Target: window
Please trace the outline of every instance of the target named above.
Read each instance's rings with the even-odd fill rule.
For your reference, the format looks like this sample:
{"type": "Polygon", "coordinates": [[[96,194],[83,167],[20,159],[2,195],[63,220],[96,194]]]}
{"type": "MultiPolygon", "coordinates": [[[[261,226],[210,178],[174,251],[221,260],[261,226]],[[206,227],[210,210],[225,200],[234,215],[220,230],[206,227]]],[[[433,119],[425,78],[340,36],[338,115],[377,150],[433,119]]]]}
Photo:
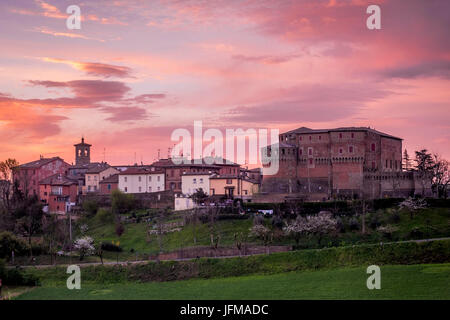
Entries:
{"type": "Polygon", "coordinates": [[[107,187],[108,190],[111,190],[111,184],[108,184],[107,187]]]}
{"type": "Polygon", "coordinates": [[[157,176],[157,181],[160,182],[160,176],[157,176]]]}
{"type": "Polygon", "coordinates": [[[232,179],[227,179],[226,182],[228,184],[232,184],[232,179]]]}
{"type": "Polygon", "coordinates": [[[126,186],[124,189],[125,193],[126,192],[128,191],[126,186]]]}
{"type": "Polygon", "coordinates": [[[353,146],[349,146],[349,153],[353,153],[353,146]]]}
{"type": "Polygon", "coordinates": [[[244,191],[244,195],[247,195],[248,194],[248,190],[242,190],[244,191]]]}
{"type": "Polygon", "coordinates": [[[390,167],[392,170],[392,160],[390,160],[390,167]]]}
{"type": "Polygon", "coordinates": [[[341,148],[339,148],[339,154],[342,154],[343,153],[343,149],[341,148]]]}
{"type": "Polygon", "coordinates": [[[312,140],[312,136],[309,136],[309,140],[311,141],[312,140]]]}
{"type": "Polygon", "coordinates": [[[342,139],[342,133],[339,133],[339,138],[342,139]]]}
{"type": "Polygon", "coordinates": [[[124,182],[127,182],[127,177],[124,177],[124,182]]]}
{"type": "Polygon", "coordinates": [[[371,151],[375,151],[375,143],[372,143],[371,146],[371,151]]]}
{"type": "Polygon", "coordinates": [[[313,151],[312,148],[309,148],[308,150],[308,154],[310,155],[314,154],[311,152],[313,151]]]}
{"type": "Polygon", "coordinates": [[[351,133],[351,138],[354,138],[354,133],[351,133]]]}
{"type": "Polygon", "coordinates": [[[321,140],[321,136],[319,134],[319,140],[321,140]]]}
{"type": "Polygon", "coordinates": [[[302,141],[302,137],[300,135],[299,140],[300,141],[302,141]]]}
{"type": "Polygon", "coordinates": [[[88,181],[92,180],[91,179],[91,177],[92,176],[88,175],[88,181]]]}
{"type": "Polygon", "coordinates": [[[199,183],[202,184],[203,184],[203,178],[198,179],[200,180],[199,183]]]}
{"type": "Polygon", "coordinates": [[[88,191],[91,191],[91,186],[88,186],[88,191]]]}
{"type": "Polygon", "coordinates": [[[138,179],[139,182],[141,182],[141,176],[139,176],[138,179]]]}
{"type": "Polygon", "coordinates": [[[215,195],[215,189],[213,188],[214,189],[210,189],[210,193],[213,195],[215,195]]]}
{"type": "Polygon", "coordinates": [[[141,188],[140,185],[138,189],[139,191],[140,192],[141,192],[141,188]]]}
{"type": "Polygon", "coordinates": [[[303,153],[303,149],[299,149],[299,155],[301,156],[303,153]]]}
{"type": "Polygon", "coordinates": [[[153,181],[152,180],[152,176],[149,176],[149,182],[153,181]]]}
{"type": "Polygon", "coordinates": [[[149,188],[149,192],[152,192],[152,187],[150,186],[149,188]]]}
{"type": "Polygon", "coordinates": [[[309,164],[312,165],[313,163],[313,159],[309,159],[309,164]]]}
{"type": "Polygon", "coordinates": [[[158,185],[157,190],[158,191],[160,191],[160,187],[158,185]]]}

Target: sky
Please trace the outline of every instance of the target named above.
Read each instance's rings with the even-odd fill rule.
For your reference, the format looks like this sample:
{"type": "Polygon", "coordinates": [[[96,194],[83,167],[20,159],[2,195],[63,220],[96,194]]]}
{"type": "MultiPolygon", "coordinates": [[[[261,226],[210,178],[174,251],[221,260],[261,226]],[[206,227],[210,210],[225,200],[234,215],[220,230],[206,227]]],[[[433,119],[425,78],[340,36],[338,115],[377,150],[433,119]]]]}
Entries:
{"type": "Polygon", "coordinates": [[[403,138],[403,146],[411,154],[424,147],[450,160],[450,2],[446,0],[371,0],[307,0],[285,1],[263,0],[133,0],[125,1],[3,0],[0,13],[0,160],[14,158],[23,163],[45,157],[60,156],[69,163],[74,163],[74,145],[83,137],[92,145],[91,160],[116,164],[151,163],[159,157],[165,158],[174,143],[170,138],[174,129],[185,128],[191,131],[195,121],[202,121],[204,128],[216,128],[224,132],[228,128],[277,129],[282,132],[304,126],[317,129],[351,126],[367,126],[403,138]],[[369,30],[366,25],[368,4],[377,4],[381,9],[381,30],[369,30]],[[72,4],[81,8],[81,30],[71,30],[66,27],[67,9],[72,4]]]}

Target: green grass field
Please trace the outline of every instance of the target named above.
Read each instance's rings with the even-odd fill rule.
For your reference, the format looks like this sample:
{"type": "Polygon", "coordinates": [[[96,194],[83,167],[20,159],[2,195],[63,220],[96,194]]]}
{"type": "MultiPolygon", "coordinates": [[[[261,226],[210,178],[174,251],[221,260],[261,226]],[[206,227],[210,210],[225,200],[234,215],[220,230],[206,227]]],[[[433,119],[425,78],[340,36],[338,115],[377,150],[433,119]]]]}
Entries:
{"type": "Polygon", "coordinates": [[[368,290],[366,286],[367,275],[366,267],[344,268],[329,270],[294,272],[269,275],[258,275],[222,278],[203,280],[195,279],[182,281],[137,283],[131,282],[112,284],[100,284],[84,282],[81,290],[68,290],[64,283],[45,284],[21,295],[16,299],[160,299],[164,300],[181,299],[265,299],[273,300],[280,299],[446,299],[450,299],[450,264],[429,264],[425,265],[391,265],[381,266],[381,290],[368,290]]]}

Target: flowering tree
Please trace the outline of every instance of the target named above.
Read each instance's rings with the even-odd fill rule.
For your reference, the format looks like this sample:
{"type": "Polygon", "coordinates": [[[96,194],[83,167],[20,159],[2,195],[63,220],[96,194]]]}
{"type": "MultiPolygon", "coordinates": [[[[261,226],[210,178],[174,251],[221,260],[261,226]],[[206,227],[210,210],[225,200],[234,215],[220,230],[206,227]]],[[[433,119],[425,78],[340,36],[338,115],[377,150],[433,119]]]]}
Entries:
{"type": "Polygon", "coordinates": [[[294,237],[297,243],[302,235],[319,235],[319,244],[323,235],[336,230],[337,225],[337,221],[333,217],[331,213],[326,212],[322,212],[317,215],[308,216],[305,218],[299,217],[292,223],[287,225],[284,229],[285,233],[294,237]]]}
{"type": "Polygon", "coordinates": [[[256,238],[263,240],[265,246],[267,247],[268,245],[272,240],[272,233],[270,229],[261,224],[255,224],[250,230],[250,235],[256,238]]]}
{"type": "Polygon", "coordinates": [[[426,203],[425,199],[419,198],[421,199],[414,199],[410,197],[400,203],[399,206],[400,209],[406,209],[410,214],[410,218],[413,219],[415,210],[416,211],[422,209],[426,207],[426,203]]]}
{"type": "Polygon", "coordinates": [[[95,254],[95,249],[94,244],[93,246],[94,241],[91,237],[87,236],[75,240],[74,244],[74,248],[79,252],[80,258],[80,262],[86,256],[95,254]]]}

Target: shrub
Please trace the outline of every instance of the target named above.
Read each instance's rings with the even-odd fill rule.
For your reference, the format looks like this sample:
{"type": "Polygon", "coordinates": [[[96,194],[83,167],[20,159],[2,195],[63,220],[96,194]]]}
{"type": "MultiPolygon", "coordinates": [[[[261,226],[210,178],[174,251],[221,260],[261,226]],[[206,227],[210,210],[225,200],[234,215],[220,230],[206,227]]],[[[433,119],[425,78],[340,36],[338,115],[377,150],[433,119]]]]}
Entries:
{"type": "Polygon", "coordinates": [[[89,217],[93,216],[97,213],[99,206],[98,202],[94,199],[86,199],[83,203],[82,205],[83,209],[87,214],[89,217]]]}
{"type": "Polygon", "coordinates": [[[114,221],[114,217],[113,213],[109,210],[105,208],[100,208],[97,213],[96,216],[97,218],[100,222],[105,224],[110,223],[114,221]]]}
{"type": "Polygon", "coordinates": [[[27,243],[10,232],[5,231],[0,233],[0,258],[6,258],[11,256],[12,251],[13,251],[18,255],[22,255],[26,253],[29,249],[27,243]]]}
{"type": "Polygon", "coordinates": [[[27,286],[35,286],[40,284],[39,279],[35,275],[21,272],[21,270],[17,268],[13,269],[6,269],[4,260],[0,260],[0,277],[4,285],[27,286]]]}
{"type": "Polygon", "coordinates": [[[133,195],[131,194],[126,194],[119,190],[113,190],[111,194],[111,203],[112,203],[111,207],[113,212],[119,214],[125,213],[136,208],[136,201],[133,195]]]}
{"type": "Polygon", "coordinates": [[[358,220],[354,217],[352,217],[349,222],[349,229],[352,231],[359,230],[360,228],[360,224],[358,220]]]}
{"type": "Polygon", "coordinates": [[[107,242],[103,242],[101,245],[102,250],[112,252],[122,252],[122,248],[119,246],[115,244],[107,242]]]}

